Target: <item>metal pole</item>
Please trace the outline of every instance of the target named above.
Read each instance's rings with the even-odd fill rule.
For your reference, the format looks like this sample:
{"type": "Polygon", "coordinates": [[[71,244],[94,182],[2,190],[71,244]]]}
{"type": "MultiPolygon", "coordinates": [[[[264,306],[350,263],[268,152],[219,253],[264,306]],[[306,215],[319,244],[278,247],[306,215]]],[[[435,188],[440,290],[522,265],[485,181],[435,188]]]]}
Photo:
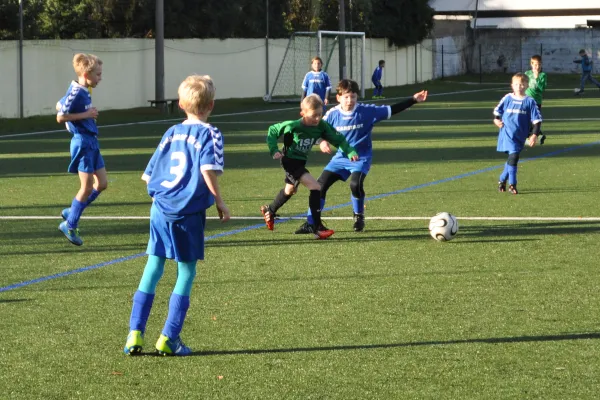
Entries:
{"type": "MultiPolygon", "coordinates": [[[[346,78],[346,66],[345,43],[345,37],[340,35],[338,40],[339,48],[339,68],[340,80],[346,78]]],[[[339,0],[339,29],[341,32],[345,32],[345,7],[344,0],[339,0]]]]}
{"type": "Polygon", "coordinates": [[[155,29],[156,33],[155,38],[155,100],[164,100],[165,96],[165,85],[164,78],[165,74],[164,63],[164,0],[156,0],[155,21],[155,29]]]}
{"type": "Polygon", "coordinates": [[[444,80],[444,47],[442,42],[441,47],[441,79],[444,80]]]}
{"type": "Polygon", "coordinates": [[[269,99],[269,0],[266,0],[266,25],[265,48],[265,62],[266,66],[265,71],[265,98],[269,99]]]}
{"type": "Polygon", "coordinates": [[[24,118],[24,101],[23,97],[24,95],[23,80],[24,82],[23,73],[23,39],[24,35],[23,20],[23,0],[19,0],[19,63],[19,118],[24,118]]]}

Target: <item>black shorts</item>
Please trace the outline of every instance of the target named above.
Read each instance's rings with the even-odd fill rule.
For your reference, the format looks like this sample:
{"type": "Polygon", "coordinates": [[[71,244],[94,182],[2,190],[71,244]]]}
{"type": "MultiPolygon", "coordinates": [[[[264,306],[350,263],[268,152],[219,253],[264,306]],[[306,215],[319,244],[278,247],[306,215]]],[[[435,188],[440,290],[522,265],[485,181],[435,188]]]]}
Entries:
{"type": "Polygon", "coordinates": [[[283,168],[285,172],[285,183],[294,185],[296,188],[300,183],[300,179],[304,174],[309,172],[306,168],[306,161],[290,158],[286,156],[283,156],[280,161],[283,168]]]}

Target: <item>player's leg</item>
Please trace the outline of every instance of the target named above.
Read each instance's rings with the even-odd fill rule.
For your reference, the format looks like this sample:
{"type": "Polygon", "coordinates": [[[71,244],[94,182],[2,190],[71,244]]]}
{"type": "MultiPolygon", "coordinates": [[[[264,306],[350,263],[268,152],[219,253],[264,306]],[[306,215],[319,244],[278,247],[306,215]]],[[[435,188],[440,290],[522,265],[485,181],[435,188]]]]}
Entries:
{"type": "Polygon", "coordinates": [[[379,97],[380,99],[384,99],[385,97],[383,95],[383,87],[381,83],[379,83],[379,97]]]}
{"type": "MultiPolygon", "coordinates": [[[[320,207],[322,211],[326,202],[326,195],[329,188],[336,182],[344,178],[339,174],[325,169],[319,177],[317,181],[321,187],[320,196],[320,207]]],[[[314,221],[310,208],[307,214],[307,221],[308,225],[314,225],[314,221]]],[[[295,232],[298,233],[310,233],[308,232],[295,232]]]]}
{"type": "Polygon", "coordinates": [[[313,224],[311,225],[315,238],[324,239],[332,235],[335,231],[331,230],[320,230],[322,224],[321,221],[321,200],[320,185],[310,173],[306,172],[300,178],[300,182],[310,191],[309,198],[309,207],[313,220],[313,224]]]}
{"type": "Polygon", "coordinates": [[[509,161],[505,162],[504,168],[502,172],[499,177],[498,188],[499,192],[505,192],[506,190],[506,183],[508,179],[509,174],[508,169],[508,162],[509,161]]]}
{"type": "Polygon", "coordinates": [[[59,225],[59,229],[71,243],[79,246],[83,244],[83,242],[79,234],[78,225],[79,220],[86,206],[85,201],[90,194],[92,190],[94,180],[93,173],[78,171],[78,174],[80,182],[80,189],[72,201],[72,203],[67,214],[64,209],[61,215],[68,217],[59,225]]]}
{"type": "Polygon", "coordinates": [[[204,259],[204,232],[206,219],[205,212],[184,218],[181,222],[171,223],[170,228],[170,235],[172,242],[172,249],[174,256],[178,263],[177,280],[169,302],[169,312],[162,332],[156,344],[159,354],[183,356],[188,355],[192,352],[183,342],[180,336],[190,303],[190,296],[194,279],[196,275],[196,261],[204,259]]]}
{"type": "Polygon", "coordinates": [[[591,71],[589,75],[589,80],[595,85],[599,88],[600,88],[600,82],[599,82],[592,76],[591,71]]]}
{"type": "Polygon", "coordinates": [[[366,173],[362,171],[356,171],[351,174],[350,178],[351,200],[353,206],[354,216],[354,222],[353,229],[357,232],[362,232],[365,226],[364,219],[364,202],[365,198],[364,181],[366,177],[366,173]]]}
{"type": "Polygon", "coordinates": [[[508,191],[515,195],[518,194],[517,187],[517,166],[519,159],[519,153],[515,152],[509,154],[508,159],[506,165],[506,170],[508,174],[508,180],[509,186],[508,191]]]}
{"type": "Polygon", "coordinates": [[[157,284],[163,275],[166,258],[153,255],[148,255],[148,259],[138,288],[133,297],[132,311],[130,316],[129,333],[124,349],[124,353],[128,355],[137,354],[141,352],[144,344],[144,337],[146,326],[153,303],[157,284]]]}
{"type": "Polygon", "coordinates": [[[589,74],[588,72],[582,72],[582,74],[580,84],[580,89],[579,93],[583,93],[584,91],[585,82],[587,81],[589,74]]]}
{"type": "Polygon", "coordinates": [[[306,162],[301,160],[292,159],[284,156],[280,161],[285,173],[285,187],[281,190],[270,204],[261,206],[261,211],[268,229],[273,231],[276,213],[296,192],[299,184],[299,177],[307,171],[305,167],[306,162]]]}

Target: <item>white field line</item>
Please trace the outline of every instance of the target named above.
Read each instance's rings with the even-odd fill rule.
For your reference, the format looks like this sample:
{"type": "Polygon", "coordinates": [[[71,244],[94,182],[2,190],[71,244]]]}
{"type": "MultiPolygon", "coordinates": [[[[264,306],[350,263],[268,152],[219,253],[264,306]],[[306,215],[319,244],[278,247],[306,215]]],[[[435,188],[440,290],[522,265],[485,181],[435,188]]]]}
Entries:
{"type": "MultiPolygon", "coordinates": [[[[583,221],[600,222],[600,217],[510,217],[488,216],[490,217],[480,216],[469,217],[467,216],[455,216],[460,220],[474,220],[497,221],[583,221]]],[[[81,219],[90,220],[149,220],[149,216],[82,216],[81,219]]],[[[62,217],[50,216],[0,216],[0,220],[57,220],[62,217]]],[[[428,220],[432,217],[422,216],[404,216],[406,217],[393,216],[385,217],[367,216],[366,219],[371,220],[428,220]]],[[[256,216],[238,216],[230,218],[233,220],[255,220],[262,221],[264,217],[256,216]]],[[[333,217],[323,216],[323,220],[353,220],[353,217],[333,217]]],[[[279,217],[280,220],[304,220],[306,217],[279,217]]],[[[218,220],[219,218],[215,216],[207,217],[210,220],[218,220]]]]}
{"type": "MultiPolygon", "coordinates": [[[[210,118],[211,120],[217,118],[253,114],[278,112],[283,111],[298,110],[298,106],[294,107],[265,110],[260,110],[213,115],[210,118]]],[[[181,117],[179,118],[136,122],[116,124],[106,125],[99,125],[100,129],[138,125],[142,125],[162,123],[170,123],[180,121],[184,118],[181,117]]],[[[0,135],[0,139],[38,135],[56,133],[66,132],[65,128],[57,130],[53,130],[25,133],[5,135],[0,135]]],[[[457,94],[472,93],[502,89],[500,88],[486,88],[488,89],[469,90],[431,94],[428,96],[444,96],[457,94]]],[[[381,100],[373,100],[375,101],[366,100],[363,102],[375,102],[384,101],[387,103],[394,100],[403,99],[407,97],[397,97],[395,98],[388,98],[381,100]]],[[[221,125],[223,122],[219,122],[221,125]]]]}

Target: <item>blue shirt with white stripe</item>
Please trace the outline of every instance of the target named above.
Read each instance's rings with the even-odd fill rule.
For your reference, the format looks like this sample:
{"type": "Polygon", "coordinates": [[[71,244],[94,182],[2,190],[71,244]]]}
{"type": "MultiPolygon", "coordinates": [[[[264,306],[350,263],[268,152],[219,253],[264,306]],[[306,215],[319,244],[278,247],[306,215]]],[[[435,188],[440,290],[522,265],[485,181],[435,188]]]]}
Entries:
{"type": "MultiPolygon", "coordinates": [[[[86,87],[74,81],[72,81],[64,97],[59,102],[60,108],[57,115],[74,114],[85,112],[92,107],[92,102],[91,95],[86,87]]],[[[67,130],[73,134],[83,134],[95,136],[98,134],[98,129],[94,118],[88,118],[86,119],[66,122],[67,130]]]]}
{"type": "Polygon", "coordinates": [[[528,96],[521,98],[517,97],[512,93],[505,95],[496,107],[493,112],[495,116],[501,117],[503,125],[499,132],[497,151],[513,153],[519,152],[523,149],[525,141],[529,135],[530,131],[530,124],[534,124],[542,122],[542,116],[535,101],[532,97],[528,96]]]}
{"type": "Polygon", "coordinates": [[[327,73],[323,71],[309,71],[305,76],[303,81],[302,86],[303,91],[306,91],[307,96],[314,93],[320,96],[321,100],[325,100],[325,97],[327,90],[331,90],[331,85],[329,77],[327,73]]]}
{"type": "Polygon", "coordinates": [[[202,171],[213,170],[219,175],[224,171],[224,151],[222,134],[216,127],[204,122],[187,120],[168,129],[146,168],[142,179],[148,183],[148,193],[154,200],[154,205],[166,216],[168,220],[175,221],[187,215],[194,214],[205,210],[214,204],[214,197],[210,191],[202,175],[202,171]]]}

